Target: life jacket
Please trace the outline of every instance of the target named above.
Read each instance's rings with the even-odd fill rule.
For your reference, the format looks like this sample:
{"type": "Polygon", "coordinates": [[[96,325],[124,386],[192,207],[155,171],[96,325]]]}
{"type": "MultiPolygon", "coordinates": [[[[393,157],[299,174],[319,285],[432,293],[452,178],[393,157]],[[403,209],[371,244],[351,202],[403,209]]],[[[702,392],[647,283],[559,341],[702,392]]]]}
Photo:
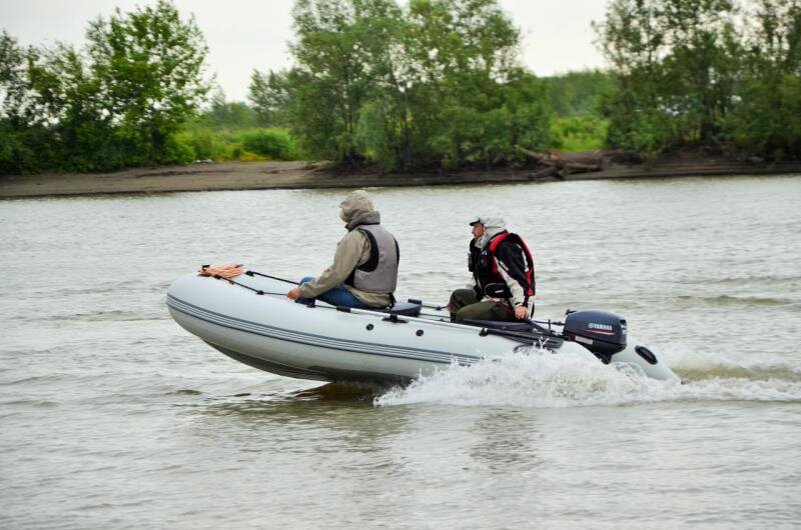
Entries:
{"type": "Polygon", "coordinates": [[[506,271],[509,276],[520,284],[524,292],[524,303],[527,304],[529,297],[535,296],[535,277],[532,253],[519,235],[505,231],[495,235],[483,249],[476,246],[473,239],[470,243],[470,260],[468,268],[473,273],[479,295],[493,298],[510,299],[511,293],[498,268],[499,258],[506,267],[506,271]]]}
{"type": "Polygon", "coordinates": [[[393,235],[379,224],[363,224],[355,228],[367,237],[370,243],[370,256],[366,262],[356,267],[345,281],[345,283],[361,291],[379,294],[392,294],[396,287],[400,254],[398,245],[393,235]]]}

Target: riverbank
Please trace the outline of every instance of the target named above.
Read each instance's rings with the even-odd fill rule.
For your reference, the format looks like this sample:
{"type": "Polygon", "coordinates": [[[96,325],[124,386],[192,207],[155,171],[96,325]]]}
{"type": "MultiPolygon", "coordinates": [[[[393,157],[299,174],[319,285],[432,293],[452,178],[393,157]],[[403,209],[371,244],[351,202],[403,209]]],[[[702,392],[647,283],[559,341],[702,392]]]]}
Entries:
{"type": "Polygon", "coordinates": [[[44,174],[0,177],[0,198],[102,194],[263,189],[298,189],[415,186],[438,185],[528,182],[603,179],[700,176],[767,175],[801,173],[801,162],[787,163],[743,162],[711,157],[674,157],[647,164],[625,164],[605,161],[601,170],[590,172],[543,176],[543,172],[533,169],[499,169],[409,174],[384,174],[368,171],[347,174],[340,171],[333,171],[322,164],[277,161],[257,162],[201,163],[187,166],[145,167],[110,173],[92,174],[44,174]]]}

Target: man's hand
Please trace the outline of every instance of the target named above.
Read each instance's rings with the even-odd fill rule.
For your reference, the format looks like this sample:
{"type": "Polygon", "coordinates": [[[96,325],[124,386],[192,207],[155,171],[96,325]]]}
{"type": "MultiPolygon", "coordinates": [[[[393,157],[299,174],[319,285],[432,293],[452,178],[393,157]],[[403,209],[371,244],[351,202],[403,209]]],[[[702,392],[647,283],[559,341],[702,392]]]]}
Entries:
{"type": "Polygon", "coordinates": [[[514,311],[516,319],[524,319],[527,317],[528,311],[527,307],[523,305],[522,305],[515,307],[514,311]]]}
{"type": "Polygon", "coordinates": [[[296,300],[301,297],[301,292],[299,288],[300,287],[296,287],[292,289],[285,295],[291,300],[296,300]]]}

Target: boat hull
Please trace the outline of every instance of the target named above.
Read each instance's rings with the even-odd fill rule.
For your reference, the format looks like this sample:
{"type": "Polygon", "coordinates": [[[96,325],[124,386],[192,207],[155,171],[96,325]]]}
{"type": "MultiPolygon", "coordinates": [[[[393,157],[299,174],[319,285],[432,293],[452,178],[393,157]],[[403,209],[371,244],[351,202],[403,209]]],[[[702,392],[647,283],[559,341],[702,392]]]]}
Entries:
{"type": "MultiPolygon", "coordinates": [[[[274,279],[243,275],[236,278],[236,285],[224,280],[187,274],[177,279],[168,290],[167,305],[172,318],[181,326],[227,356],[259,369],[284,376],[325,381],[368,381],[401,382],[429,374],[453,364],[470,365],[488,356],[506,354],[522,350],[530,350],[531,346],[498,335],[484,333],[480,327],[452,324],[444,313],[417,317],[400,316],[391,318],[386,313],[367,310],[342,311],[322,303],[312,307],[291,302],[282,295],[290,287],[274,279]]],[[[593,363],[600,362],[588,350],[573,342],[543,337],[541,345],[563,354],[577,355],[593,363]]]]}

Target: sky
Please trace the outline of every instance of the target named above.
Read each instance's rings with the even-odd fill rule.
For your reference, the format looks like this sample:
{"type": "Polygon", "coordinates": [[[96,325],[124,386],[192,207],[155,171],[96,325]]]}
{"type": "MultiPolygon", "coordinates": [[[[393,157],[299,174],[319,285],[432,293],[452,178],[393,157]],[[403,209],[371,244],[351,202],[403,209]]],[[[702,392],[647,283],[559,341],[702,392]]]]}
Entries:
{"type": "MultiPolygon", "coordinates": [[[[291,11],[295,0],[172,0],[183,17],[194,14],[197,25],[203,33],[209,48],[207,64],[229,101],[245,101],[253,69],[265,72],[289,67],[292,63],[287,44],[293,37],[291,11]]],[[[537,75],[546,76],[570,71],[604,66],[603,59],[594,44],[595,35],[590,22],[603,20],[607,0],[499,0],[499,4],[510,16],[515,26],[522,31],[521,62],[537,75]]],[[[124,13],[145,5],[155,4],[157,0],[0,0],[0,28],[4,29],[22,45],[51,46],[57,42],[71,44],[79,48],[83,46],[88,22],[100,16],[107,17],[118,6],[124,13]]]]}

